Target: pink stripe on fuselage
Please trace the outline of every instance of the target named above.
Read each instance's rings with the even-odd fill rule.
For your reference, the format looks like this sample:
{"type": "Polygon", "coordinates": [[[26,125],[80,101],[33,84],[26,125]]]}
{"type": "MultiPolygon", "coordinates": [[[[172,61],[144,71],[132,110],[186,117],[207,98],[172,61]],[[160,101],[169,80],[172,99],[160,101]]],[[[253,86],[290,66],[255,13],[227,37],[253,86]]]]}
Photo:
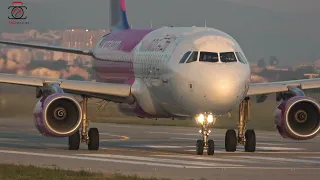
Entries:
{"type": "MultiPolygon", "coordinates": [[[[109,83],[107,82],[117,83],[132,84],[135,78],[133,68],[133,55],[129,62],[119,62],[109,61],[105,59],[100,59],[96,57],[93,64],[93,68],[95,76],[96,82],[104,82],[109,83]]],[[[103,40],[101,40],[99,45],[104,43],[111,42],[121,42],[121,43],[118,49],[116,49],[119,53],[119,50],[123,52],[129,53],[133,51],[133,50],[142,39],[154,29],[129,29],[127,30],[115,31],[110,34],[105,36],[103,40]]],[[[111,52],[105,47],[97,50],[104,52],[111,52]]]]}
{"type": "Polygon", "coordinates": [[[121,9],[124,11],[126,11],[126,4],[125,0],[121,0],[120,4],[121,2],[121,9]]]}

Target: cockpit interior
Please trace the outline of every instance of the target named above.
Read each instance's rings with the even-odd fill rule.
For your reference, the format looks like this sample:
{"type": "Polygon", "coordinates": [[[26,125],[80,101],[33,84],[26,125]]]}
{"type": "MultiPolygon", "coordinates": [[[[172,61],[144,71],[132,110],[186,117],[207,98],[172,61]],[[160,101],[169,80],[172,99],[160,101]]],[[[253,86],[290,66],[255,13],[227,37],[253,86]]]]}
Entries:
{"type": "Polygon", "coordinates": [[[241,52],[212,52],[200,51],[200,53],[197,51],[187,51],[182,57],[179,63],[182,64],[186,63],[199,62],[203,62],[220,63],[224,63],[239,62],[244,64],[248,64],[248,62],[241,52]]]}

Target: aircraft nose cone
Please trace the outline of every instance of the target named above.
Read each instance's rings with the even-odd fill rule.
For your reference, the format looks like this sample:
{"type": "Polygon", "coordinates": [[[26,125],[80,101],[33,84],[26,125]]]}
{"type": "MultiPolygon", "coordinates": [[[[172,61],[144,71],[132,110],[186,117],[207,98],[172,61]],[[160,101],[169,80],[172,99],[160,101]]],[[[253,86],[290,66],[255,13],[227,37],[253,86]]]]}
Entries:
{"type": "Polygon", "coordinates": [[[250,71],[245,68],[245,66],[239,63],[222,64],[208,63],[196,63],[189,72],[188,75],[189,79],[187,80],[190,82],[194,82],[193,90],[185,91],[185,101],[180,101],[185,103],[180,104],[187,109],[191,109],[197,113],[202,112],[210,112],[218,114],[224,114],[231,111],[233,109],[243,100],[248,83],[248,78],[250,78],[250,71]]]}
{"type": "Polygon", "coordinates": [[[239,86],[238,88],[239,82],[239,78],[236,76],[232,76],[228,75],[223,77],[217,78],[217,83],[213,88],[213,92],[219,97],[226,97],[235,96],[237,93],[239,86]]]}
{"type": "Polygon", "coordinates": [[[243,90],[245,85],[242,81],[240,77],[242,75],[235,73],[237,72],[231,72],[229,73],[223,74],[223,76],[216,76],[216,77],[213,84],[211,84],[211,86],[206,93],[206,96],[209,101],[214,102],[212,103],[222,109],[227,109],[232,107],[239,102],[241,98],[242,90],[243,90]]]}

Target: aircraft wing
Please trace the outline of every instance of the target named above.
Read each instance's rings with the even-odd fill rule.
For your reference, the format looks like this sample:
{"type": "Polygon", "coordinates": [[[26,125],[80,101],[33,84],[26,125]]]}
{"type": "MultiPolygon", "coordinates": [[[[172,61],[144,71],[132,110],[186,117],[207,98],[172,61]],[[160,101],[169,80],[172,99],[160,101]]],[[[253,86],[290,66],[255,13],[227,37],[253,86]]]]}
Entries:
{"type": "MultiPolygon", "coordinates": [[[[43,84],[50,83],[59,84],[64,91],[64,92],[78,95],[82,95],[108,100],[115,102],[125,102],[131,99],[131,85],[108,83],[103,83],[87,81],[76,81],[70,80],[56,79],[37,77],[20,76],[11,74],[6,74],[0,73],[0,83],[12,84],[28,86],[37,87],[41,87],[45,85],[43,84]]],[[[6,41],[0,40],[0,44],[19,46],[41,49],[55,51],[84,55],[93,56],[93,52],[89,50],[75,49],[56,46],[51,46],[25,43],[17,42],[6,41]]]]}
{"type": "Polygon", "coordinates": [[[47,78],[35,77],[25,76],[21,76],[12,74],[8,74],[0,73],[0,83],[12,84],[35,87],[40,87],[44,86],[44,84],[48,83],[59,84],[60,86],[65,92],[80,95],[87,95],[85,96],[100,98],[118,102],[124,101],[125,99],[130,97],[131,91],[131,86],[125,84],[103,83],[87,81],[79,81],[59,79],[47,78]]]}
{"type": "Polygon", "coordinates": [[[63,47],[55,46],[42,45],[32,44],[17,42],[6,41],[0,40],[0,44],[4,44],[9,45],[19,46],[33,48],[47,50],[63,52],[70,53],[79,54],[84,55],[93,56],[93,52],[90,50],[75,49],[71,48],[67,48],[63,47]]]}
{"type": "Polygon", "coordinates": [[[303,90],[309,89],[313,89],[320,88],[320,78],[316,78],[314,79],[304,79],[300,80],[284,81],[275,82],[263,83],[256,83],[250,84],[249,90],[247,94],[248,96],[259,95],[264,95],[274,93],[284,92],[288,91],[288,87],[298,87],[303,90]]]}

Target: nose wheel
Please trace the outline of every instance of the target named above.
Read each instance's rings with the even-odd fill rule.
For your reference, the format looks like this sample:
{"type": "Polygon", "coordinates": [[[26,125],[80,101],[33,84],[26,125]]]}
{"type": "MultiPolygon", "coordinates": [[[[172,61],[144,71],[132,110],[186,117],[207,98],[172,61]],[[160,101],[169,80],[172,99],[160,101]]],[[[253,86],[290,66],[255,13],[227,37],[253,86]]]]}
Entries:
{"type": "Polygon", "coordinates": [[[204,147],[205,145],[203,140],[197,140],[196,147],[196,151],[197,155],[203,155],[204,147]]]}
{"type": "Polygon", "coordinates": [[[202,139],[197,140],[196,145],[196,154],[199,155],[203,155],[204,150],[207,150],[207,154],[210,155],[214,155],[215,148],[215,144],[213,140],[212,139],[208,139],[209,134],[210,136],[211,130],[209,130],[209,128],[211,125],[212,127],[216,120],[216,118],[211,114],[200,114],[200,115],[196,117],[197,123],[201,125],[201,129],[199,131],[202,135],[202,139]]]}

